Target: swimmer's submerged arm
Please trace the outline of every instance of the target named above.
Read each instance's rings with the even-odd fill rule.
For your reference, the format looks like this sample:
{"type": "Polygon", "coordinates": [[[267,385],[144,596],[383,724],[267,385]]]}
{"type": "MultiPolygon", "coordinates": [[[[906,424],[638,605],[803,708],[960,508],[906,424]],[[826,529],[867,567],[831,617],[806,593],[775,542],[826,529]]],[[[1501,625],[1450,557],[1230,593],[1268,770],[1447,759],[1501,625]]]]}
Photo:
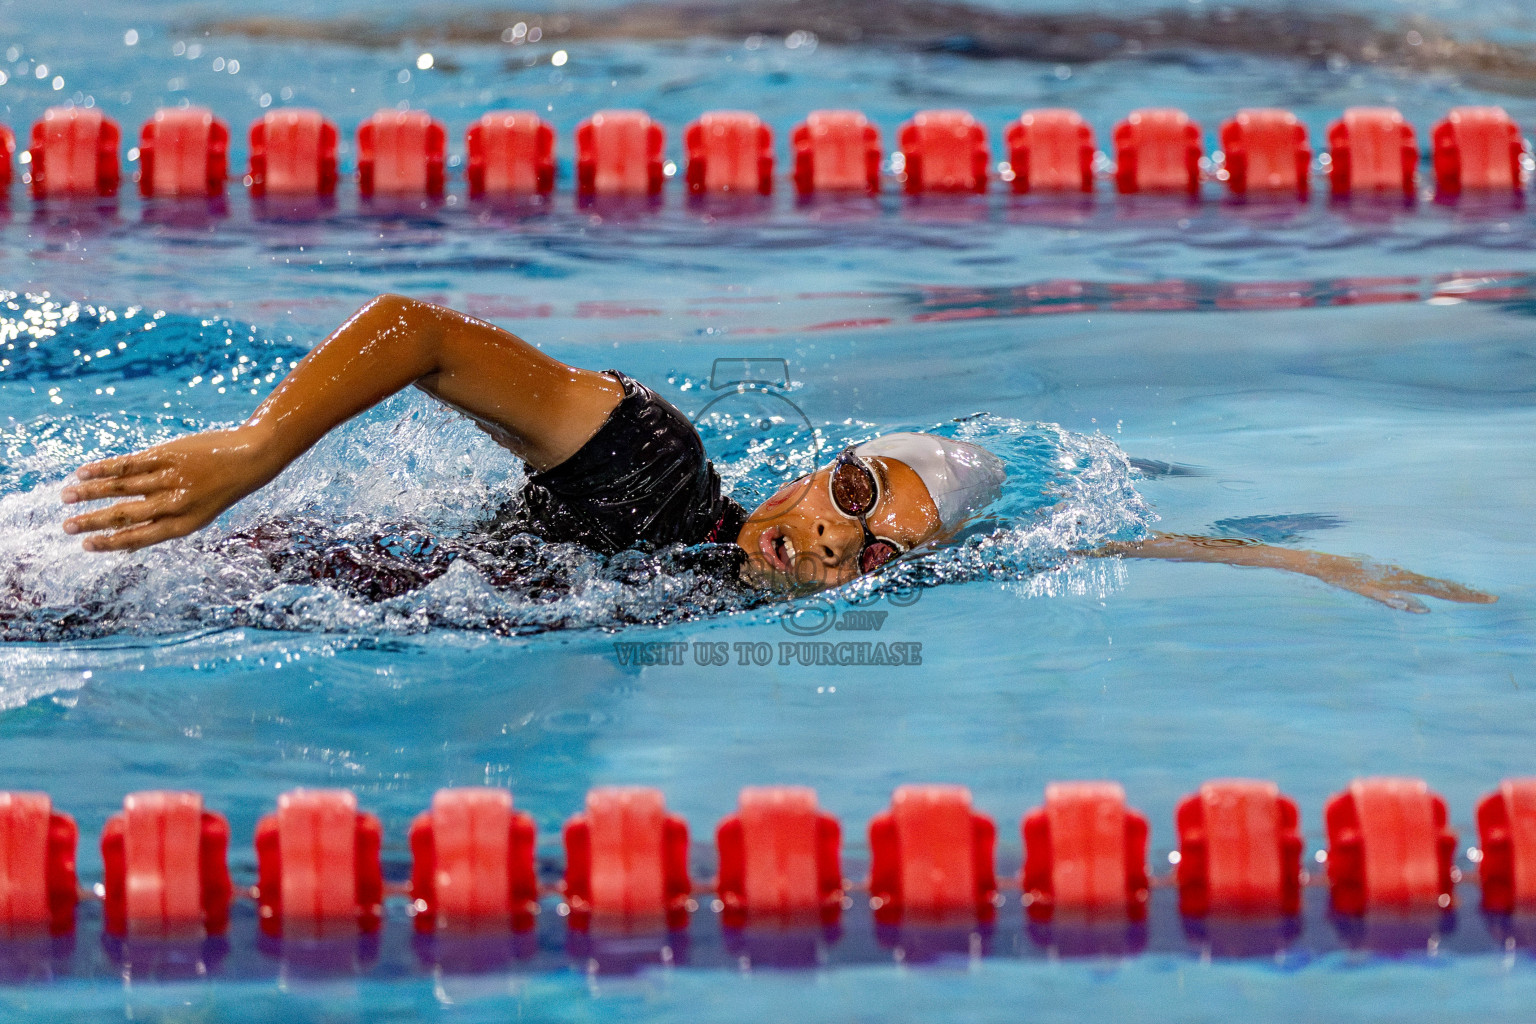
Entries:
{"type": "Polygon", "coordinates": [[[111,498],[130,499],[65,520],[65,532],[94,534],[82,542],[88,550],[131,550],[192,533],[268,482],[334,427],[412,384],[496,429],[497,437],[537,471],[559,464],[591,437],[622,398],[622,386],[606,375],[567,366],[504,330],[444,307],[388,294],[372,300],[302,359],[242,426],[183,437],[140,452],[87,464],[76,472],[79,482],[64,489],[65,503],[111,498]]]}
{"type": "Polygon", "coordinates": [[[1287,549],[1245,540],[1156,533],[1140,541],[1112,542],[1087,553],[1103,557],[1149,558],[1277,569],[1308,575],[1404,611],[1423,613],[1429,609],[1412,595],[1423,595],[1463,603],[1494,603],[1498,597],[1445,580],[1428,577],[1393,566],[1369,563],[1360,559],[1305,550],[1287,549]]]}

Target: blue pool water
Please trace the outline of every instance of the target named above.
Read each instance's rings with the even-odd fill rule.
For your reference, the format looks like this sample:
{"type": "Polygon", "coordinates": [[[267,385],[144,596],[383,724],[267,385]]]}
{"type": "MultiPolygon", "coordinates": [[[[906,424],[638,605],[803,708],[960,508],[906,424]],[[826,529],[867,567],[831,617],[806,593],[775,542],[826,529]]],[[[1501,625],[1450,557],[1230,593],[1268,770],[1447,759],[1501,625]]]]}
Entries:
{"type": "MultiPolygon", "coordinates": [[[[1536,99],[1450,76],[1210,55],[1072,67],[769,42],[573,43],[563,69],[544,47],[434,47],[435,69],[416,68],[423,45],[380,50],[192,35],[192,8],[0,7],[0,116],[19,132],[55,101],[100,104],[132,133],[159,104],[209,104],[233,125],[232,168],[245,166],[244,128],[268,103],[318,105],[349,132],[378,106],[423,106],[447,121],[452,140],[485,109],[533,106],[558,127],[564,175],[550,211],[524,218],[470,208],[456,173],[443,208],[384,218],[361,209],[345,184],[336,210],[313,223],[260,220],[236,187],[225,216],[147,209],[127,190],[113,211],[38,210],[15,185],[0,233],[0,599],[0,786],[45,790],[81,824],[81,878],[100,878],[100,826],[132,790],[193,787],[230,820],[236,884],[254,880],[254,822],[293,786],[347,786],[384,821],[387,877],[408,875],[407,825],[441,785],[506,785],[536,820],[548,880],[562,863],[558,829],[594,784],[656,785],[693,829],[696,876],[713,874],[712,830],[745,784],[805,783],[844,824],[846,875],[868,869],[864,825],[902,782],[962,782],[999,825],[999,870],[1018,872],[1019,820],[1053,779],[1115,778],[1151,823],[1153,871],[1167,873],[1175,803],[1209,777],[1270,777],[1302,806],[1308,855],[1322,846],[1322,803],[1357,774],[1419,774],[1447,798],[1463,850],[1475,842],[1474,803],[1504,776],[1532,773],[1532,544],[1536,262],[1530,211],[1505,207],[1230,206],[1209,189],[1199,208],[1098,200],[1086,207],[986,200],[800,209],[782,192],[767,210],[719,216],[683,204],[676,179],[659,210],[576,209],[569,194],[569,138],[576,121],[602,106],[643,106],[667,126],[674,160],[682,124],[712,106],[759,111],[779,139],[811,108],[858,105],[890,140],[914,109],[962,105],[999,133],[1024,106],[1076,106],[1100,136],[1135,105],[1181,105],[1212,132],[1238,106],[1286,105],[1304,118],[1316,147],[1343,106],[1391,102],[1425,135],[1449,106],[1492,101],[1536,124],[1536,99]],[[474,310],[577,365],[623,368],[693,415],[709,402],[716,358],[780,358],[808,429],[789,419],[769,433],[794,458],[893,428],[931,427],[981,439],[1006,453],[1013,474],[1001,537],[933,556],[920,583],[839,595],[834,609],[888,609],[878,640],[921,645],[921,665],[892,668],[625,666],[614,643],[782,643],[782,607],[739,607],[664,566],[605,566],[577,552],[546,553],[551,593],[495,587],[466,563],[420,590],[380,600],[288,579],[232,540],[277,518],[342,549],[376,535],[460,538],[518,484],[520,468],[463,421],[407,394],[350,424],[200,538],[131,556],[86,556],[58,531],[60,482],[81,461],[246,416],[285,366],[369,296],[393,289],[474,310]],[[1072,548],[1152,528],[1251,536],[1398,564],[1499,594],[1499,603],[1403,614],[1305,578],[1215,566],[1078,561],[1072,548]]],[[[590,954],[570,944],[552,899],[526,944],[471,956],[413,945],[402,899],[391,900],[381,940],[322,958],[258,942],[253,906],[237,904],[227,948],[123,950],[100,940],[99,906],[83,904],[73,946],[0,947],[0,1009],[19,1019],[451,1019],[691,1020],[795,1019],[1524,1020],[1536,992],[1536,964],[1480,916],[1472,884],[1436,944],[1381,948],[1328,918],[1325,889],[1310,889],[1300,932],[1280,955],[1226,957],[1183,931],[1170,890],[1158,888],[1141,952],[1067,957],[1026,927],[1014,892],[989,936],[884,936],[858,905],[801,968],[731,944],[706,904],[664,964],[657,948],[590,954]]],[[[761,397],[703,424],[731,487],[760,498],[782,471],[750,444],[761,397]]],[[[1376,14],[1426,13],[1517,44],[1533,33],[1517,6],[1379,3],[1376,14]]],[[[261,3],[229,8],[320,15],[319,5],[261,3]]]]}

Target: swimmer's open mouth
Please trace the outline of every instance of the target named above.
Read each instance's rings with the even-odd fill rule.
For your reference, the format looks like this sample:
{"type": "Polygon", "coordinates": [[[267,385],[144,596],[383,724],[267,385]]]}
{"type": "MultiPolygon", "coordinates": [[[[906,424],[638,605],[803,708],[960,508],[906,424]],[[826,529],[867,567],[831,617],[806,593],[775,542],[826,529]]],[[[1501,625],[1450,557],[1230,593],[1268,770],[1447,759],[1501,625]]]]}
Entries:
{"type": "Polygon", "coordinates": [[[759,538],[759,549],[770,565],[782,572],[790,573],[796,552],[792,543],[784,533],[780,527],[774,526],[763,531],[759,538]]]}

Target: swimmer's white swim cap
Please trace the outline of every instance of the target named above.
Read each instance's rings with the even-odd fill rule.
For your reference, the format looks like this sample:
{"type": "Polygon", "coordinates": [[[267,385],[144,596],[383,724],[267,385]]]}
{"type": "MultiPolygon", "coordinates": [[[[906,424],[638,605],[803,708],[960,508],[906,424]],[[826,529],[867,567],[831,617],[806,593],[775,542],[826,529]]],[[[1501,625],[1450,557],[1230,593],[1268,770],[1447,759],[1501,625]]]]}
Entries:
{"type": "Polygon", "coordinates": [[[880,437],[858,446],[854,451],[861,456],[872,456],[897,460],[911,468],[923,482],[938,511],[944,533],[950,533],[999,497],[1006,473],[1002,460],[986,450],[969,442],[953,440],[926,433],[898,432],[880,437]]]}

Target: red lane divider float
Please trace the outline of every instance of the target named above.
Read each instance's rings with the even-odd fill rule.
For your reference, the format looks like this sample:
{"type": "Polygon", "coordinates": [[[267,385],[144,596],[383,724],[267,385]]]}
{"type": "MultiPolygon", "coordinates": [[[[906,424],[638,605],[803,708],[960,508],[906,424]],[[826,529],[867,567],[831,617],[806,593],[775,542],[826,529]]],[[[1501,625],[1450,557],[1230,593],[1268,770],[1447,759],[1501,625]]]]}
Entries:
{"type": "Polygon", "coordinates": [[[437,198],[445,193],[446,132],[442,124],[421,111],[380,110],[360,125],[357,132],[359,189],[363,196],[385,195],[393,197],[418,196],[437,198]]]}
{"type": "Polygon", "coordinates": [[[660,194],[664,181],[664,160],[665,136],[663,129],[641,110],[608,110],[598,112],[580,124],[576,131],[576,173],[578,194],[586,197],[607,196],[654,196],[660,194]]]}
{"type": "Polygon", "coordinates": [[[1038,191],[1091,193],[1094,189],[1093,163],[1096,150],[1092,129],[1076,111],[1061,109],[1037,109],[1023,112],[1019,120],[1008,125],[1005,138],[1008,147],[1013,193],[1020,194],[1038,191]]]}
{"type": "Polygon", "coordinates": [[[1245,109],[1220,127],[1220,141],[1225,155],[1228,187],[1234,196],[1244,196],[1250,193],[1293,194],[1300,200],[1308,196],[1311,158],[1306,129],[1296,116],[1289,111],[1268,109],[1245,109]]]}
{"type": "Polygon", "coordinates": [[[1398,194],[1410,199],[1414,194],[1419,153],[1413,129],[1396,109],[1384,107],[1355,107],[1347,109],[1341,119],[1333,123],[1328,130],[1331,188],[1334,197],[1341,198],[1362,194],[1398,194]]]}
{"type": "Polygon", "coordinates": [[[735,111],[708,112],[686,127],[684,137],[687,159],[685,177],[690,193],[772,194],[774,162],[771,131],[755,114],[735,111]]]}
{"type": "Polygon", "coordinates": [[[1102,916],[1141,920],[1145,915],[1149,892],[1147,864],[1148,823],[1142,815],[1126,807],[1124,790],[1118,784],[1105,782],[1052,783],[1046,789],[1044,806],[1027,813],[1021,826],[1026,852],[1022,881],[1031,918],[1050,921],[1057,912],[1093,917],[1102,916]]]}
{"type": "MultiPolygon", "coordinates": [[[[542,896],[559,891],[572,930],[684,930],[694,908],[688,826],[653,788],[595,788],[564,830],[565,876],[558,890],[539,887],[534,822],[501,788],[442,789],[410,828],[411,882],[388,891],[408,897],[416,931],[494,934],[530,930],[542,896]]],[[[1147,867],[1149,825],[1112,782],[1054,782],[1023,820],[1022,902],[1031,921],[1141,922],[1154,884],[1177,887],[1184,918],[1294,918],[1301,910],[1303,844],[1296,805],[1271,782],[1217,779],[1181,801],[1175,816],[1179,846],[1174,875],[1153,882],[1147,867]]],[[[227,865],[228,823],[194,792],[131,793],[102,832],[104,927],[111,936],[175,937],[225,932],[234,892],[227,865]]],[[[376,930],[382,921],[381,825],[347,790],[300,790],[286,793],[256,827],[257,884],[253,892],[262,931],[272,936],[345,937],[376,930]]],[[[1000,903],[993,819],[973,809],[969,791],[958,785],[907,785],[869,822],[870,869],[866,887],[875,919],[881,925],[965,927],[991,922],[1000,903]]],[[[1418,779],[1364,777],[1327,801],[1327,877],[1333,911],[1354,918],[1377,912],[1431,916],[1454,905],[1456,841],[1443,800],[1418,779]]],[[[846,904],[839,824],[805,787],[743,789],[738,808],[716,828],[719,874],[712,886],[726,928],[833,925],[846,904]]],[[[42,793],[0,792],[0,936],[72,932],[79,890],[75,870],[77,826],[42,793]]],[[[1536,911],[1536,778],[1509,779],[1477,806],[1480,872],[1485,912],[1498,915],[1536,911]]]]}
{"type": "Polygon", "coordinates": [[[861,112],[844,110],[823,110],[813,112],[791,133],[795,159],[794,176],[798,192],[803,196],[826,192],[863,192],[873,195],[880,191],[881,144],[878,131],[861,112]]]}
{"type": "Polygon", "coordinates": [[[1426,912],[1449,908],[1453,901],[1453,864],[1457,835],[1447,827],[1446,803],[1420,780],[1399,778],[1368,778],[1354,781],[1347,790],[1329,800],[1325,812],[1329,845],[1327,861],[1333,908],[1343,914],[1360,914],[1377,910],[1426,912]]]}
{"type": "Polygon", "coordinates": [[[358,811],[356,797],[348,790],[296,790],[279,797],[277,812],[258,821],[255,840],[258,859],[258,899],[262,930],[273,935],[293,933],[304,935],[377,930],[381,921],[383,886],[381,862],[382,828],[377,817],[358,811]]]}
{"type": "Polygon", "coordinates": [[[338,178],[337,159],[338,133],[336,127],[317,111],[295,108],[270,112],[252,124],[249,131],[250,166],[249,186],[253,195],[260,197],[268,194],[293,197],[322,197],[334,194],[338,178]]]}
{"type": "Polygon", "coordinates": [[[1483,893],[1483,910],[1497,914],[1530,913],[1536,910],[1536,778],[1506,779],[1497,791],[1485,797],[1477,807],[1477,820],[1481,846],[1480,877],[1483,893]]]}
{"type": "Polygon", "coordinates": [[[0,125],[0,191],[7,190],[11,183],[13,175],[13,162],[15,151],[15,138],[11,130],[6,125],[0,125]]]}
{"type": "Polygon", "coordinates": [[[1185,193],[1195,197],[1199,192],[1202,149],[1200,128],[1183,111],[1175,109],[1144,109],[1133,112],[1115,127],[1113,135],[1117,163],[1116,186],[1123,195],[1146,192],[1185,193]]]}
{"type": "Polygon", "coordinates": [[[1177,872],[1181,913],[1188,917],[1215,915],[1295,916],[1300,911],[1302,842],[1297,806],[1272,783],[1246,780],[1222,780],[1205,783],[1198,792],[1182,801],[1176,813],[1180,853],[1177,872]]]}
{"type": "Polygon", "coordinates": [[[555,177],[555,136],[552,127],[531,111],[495,111],[484,115],[466,131],[466,177],[471,197],[544,195],[552,191],[555,177]]]}
{"type": "Polygon", "coordinates": [[[115,936],[129,933],[171,936],[200,932],[219,935],[227,926],[232,887],[227,865],[228,823],[221,815],[204,811],[200,794],[189,792],[154,791],[131,794],[124,799],[124,811],[108,819],[101,838],[104,873],[105,928],[115,936]]]}
{"type": "Polygon", "coordinates": [[[143,197],[208,197],[222,194],[227,174],[228,126],[205,108],[160,109],[141,129],[139,187],[143,197]]]}
{"type": "Polygon", "coordinates": [[[836,819],[818,809],[814,790],[798,787],[749,787],[740,793],[738,813],[723,819],[716,831],[720,873],[716,887],[727,927],[740,927],[751,920],[781,923],[809,919],[832,925],[840,916],[843,894],[840,853],[841,831],[836,819]]]}
{"type": "Polygon", "coordinates": [[[120,179],[118,156],[120,129],[114,121],[95,108],[49,108],[33,127],[29,151],[31,184],[34,198],[108,196],[116,195],[120,179]]]}
{"type": "Polygon", "coordinates": [[[1434,126],[1432,133],[1433,161],[1437,194],[1445,198],[1454,198],[1464,191],[1519,193],[1522,187],[1522,158],[1527,154],[1518,127],[1501,107],[1458,107],[1449,112],[1446,118],[1434,126]]]}
{"type": "Polygon", "coordinates": [[[896,789],[890,810],[876,816],[868,825],[871,859],[869,890],[877,921],[893,924],[905,920],[920,923],[964,919],[989,922],[994,916],[997,891],[994,863],[996,828],[991,818],[972,811],[970,791],[957,785],[906,786],[896,789]]]}
{"type": "Polygon", "coordinates": [[[966,193],[986,193],[989,158],[986,131],[969,112],[961,110],[933,110],[919,112],[899,130],[899,145],[904,158],[905,190],[909,195],[931,192],[966,193]]]}
{"type": "MultiPolygon", "coordinates": [[[[1432,164],[1437,194],[1448,201],[1466,192],[1523,193],[1528,155],[1517,124],[1500,107],[1457,107],[1432,129],[1432,164]]],[[[119,180],[119,128],[96,108],[56,107],[34,124],[26,162],[34,196],[114,196],[119,180]]],[[[1420,156],[1413,127],[1393,108],[1354,107],[1328,128],[1325,162],[1332,196],[1414,195],[1420,156]]],[[[579,195],[656,196],[667,178],[664,129],[641,110],[606,110],[583,121],[576,130],[575,184],[579,195]]],[[[423,111],[381,110],[358,126],[358,178],[361,195],[442,197],[446,180],[446,130],[423,111]]],[[[1215,171],[1234,195],[1293,193],[1303,200],[1309,191],[1312,156],[1305,127],[1291,111],[1246,108],[1222,124],[1218,136],[1226,166],[1215,171]]],[[[203,107],[158,110],[142,131],[140,189],[146,197],[217,196],[223,189],[229,129],[203,107]]],[[[554,129],[531,111],[492,111],[481,116],[466,132],[466,177],[471,197],[548,194],[556,176],[554,129]]],[[[1113,128],[1114,178],[1119,193],[1200,193],[1203,151],[1200,128],[1182,110],[1151,108],[1135,110],[1113,128]]],[[[271,110],[250,127],[250,187],[254,195],[329,196],[336,182],[336,127],[314,110],[271,110]]],[[[989,154],[985,127],[963,109],[919,111],[899,131],[900,156],[891,166],[909,194],[987,191],[989,154]]],[[[1004,130],[1009,162],[999,169],[1014,193],[1094,191],[1096,151],[1092,129],[1075,110],[1027,110],[1004,130]]],[[[791,134],[793,177],[799,194],[880,192],[882,174],[880,133],[859,110],[814,110],[791,134]]],[[[685,180],[691,193],[772,193],[774,171],[773,134],[757,115],[739,110],[705,113],[684,129],[685,180]]],[[[14,140],[0,125],[0,190],[10,181],[14,140]]]]}
{"type": "Polygon", "coordinates": [[[430,810],[417,817],[409,830],[413,861],[411,889],[417,931],[428,932],[440,929],[462,931],[507,928],[522,931],[532,927],[539,893],[535,867],[535,826],[531,815],[513,810],[511,793],[505,790],[486,787],[438,790],[430,810]]]}
{"type": "Polygon", "coordinates": [[[684,819],[666,812],[663,795],[656,789],[632,787],[609,787],[588,792],[586,810],[573,817],[563,829],[567,860],[564,888],[572,927],[583,931],[595,922],[599,926],[639,927],[654,922],[664,922],[670,930],[686,926],[691,887],[688,871],[688,828],[684,819]]]}
{"type": "Polygon", "coordinates": [[[78,892],[75,864],[78,832],[72,817],[53,811],[50,797],[44,793],[4,792],[0,794],[0,927],[11,934],[42,930],[55,935],[72,932],[78,892]]]}

